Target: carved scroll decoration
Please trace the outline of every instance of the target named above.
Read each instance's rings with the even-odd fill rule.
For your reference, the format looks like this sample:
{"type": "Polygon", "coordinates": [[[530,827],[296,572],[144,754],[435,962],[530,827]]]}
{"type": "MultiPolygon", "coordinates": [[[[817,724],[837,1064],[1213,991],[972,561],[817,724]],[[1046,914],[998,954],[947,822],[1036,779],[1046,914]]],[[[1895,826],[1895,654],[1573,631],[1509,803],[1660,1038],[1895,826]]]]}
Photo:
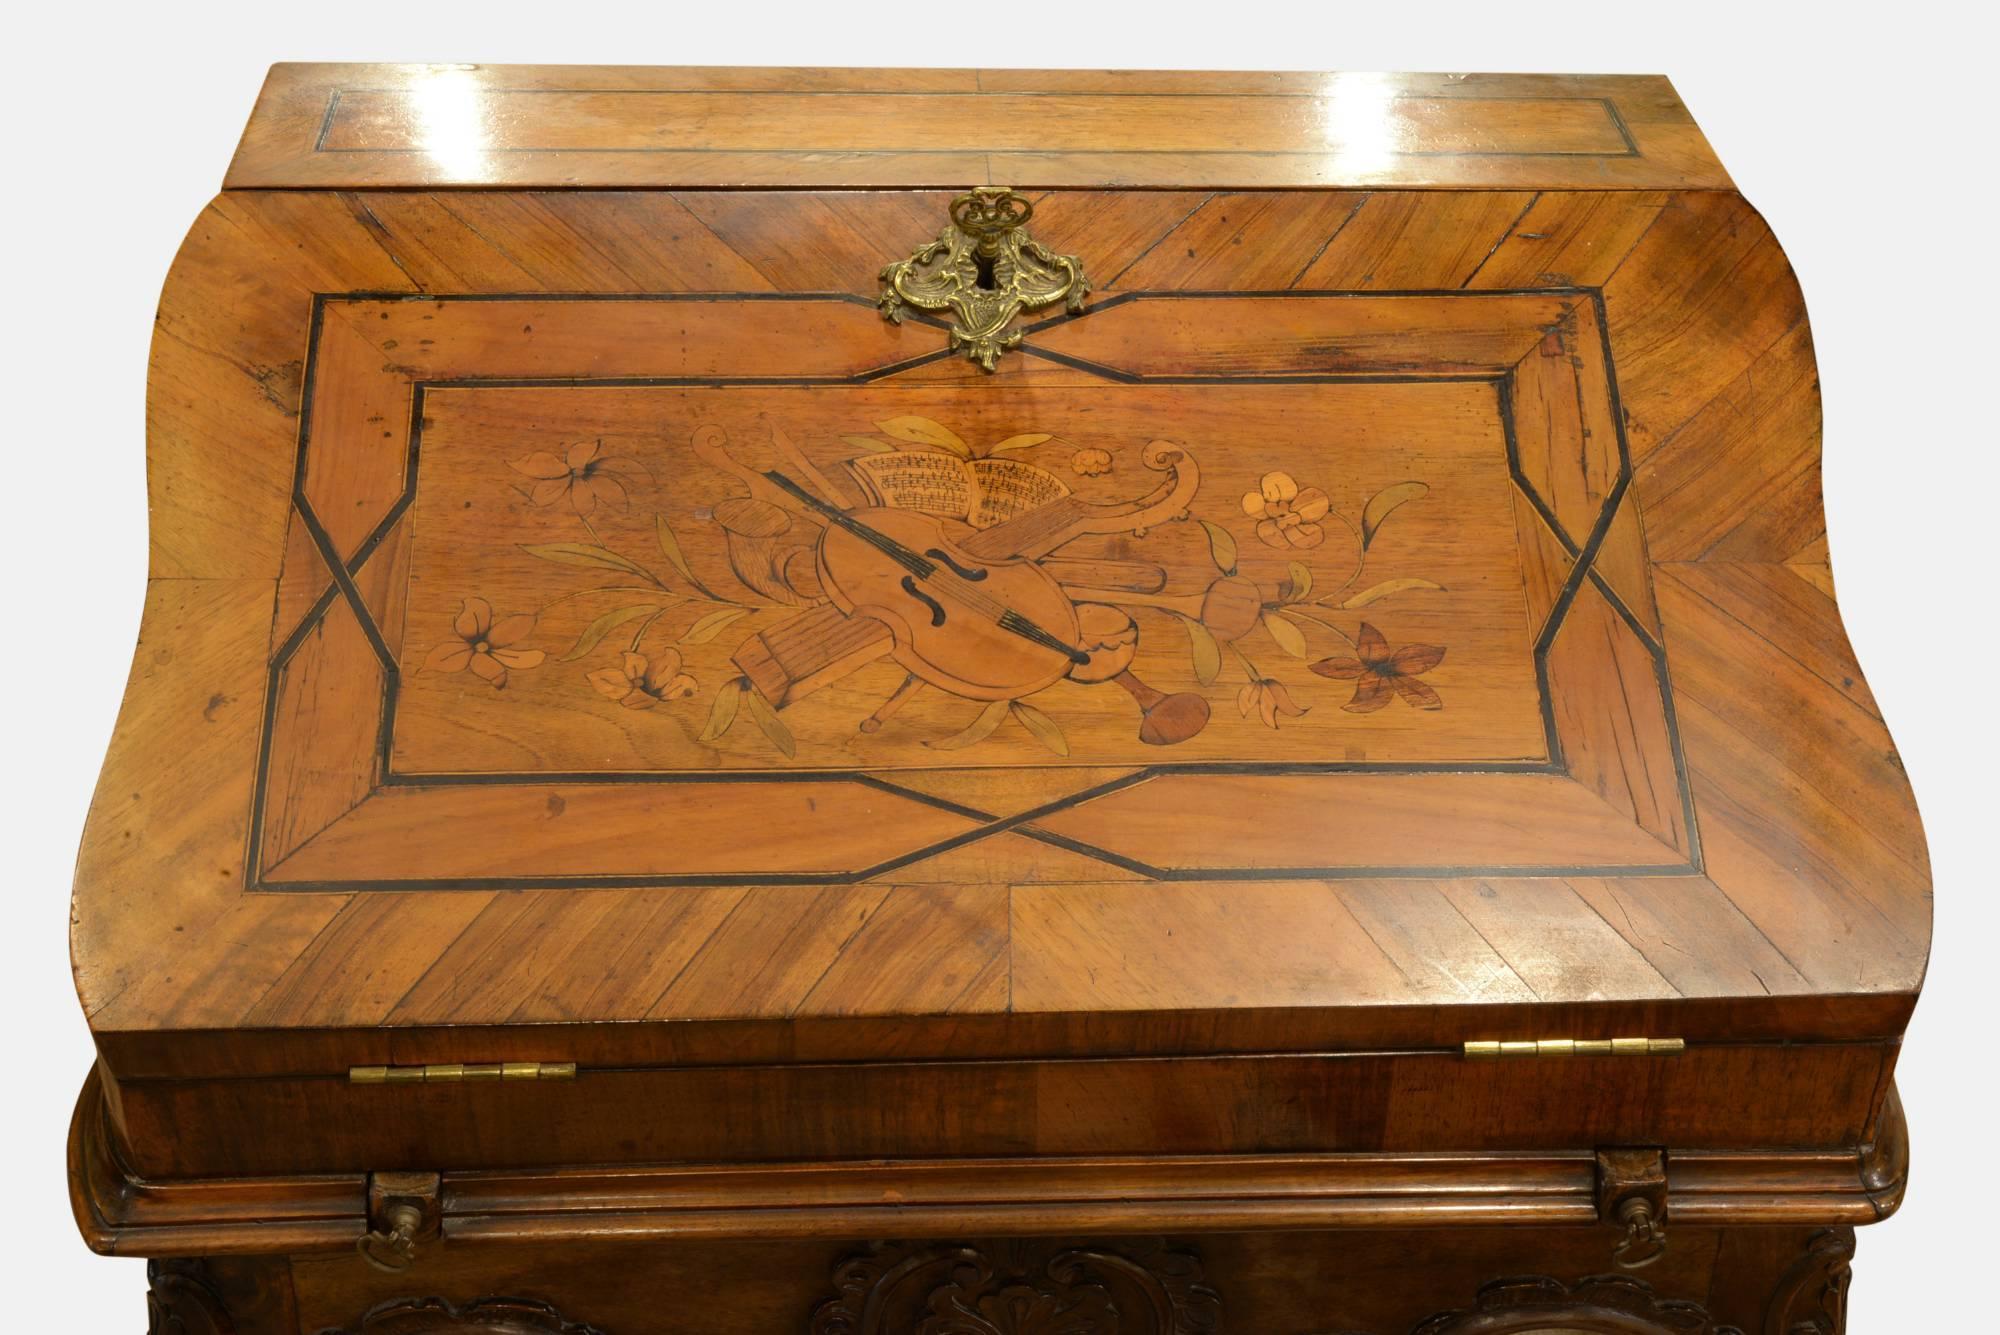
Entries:
{"type": "Polygon", "coordinates": [[[1650,1286],[1623,1276],[1588,1277],[1571,1286],[1549,1277],[1502,1280],[1481,1288],[1472,1308],[1443,1313],[1421,1324],[1412,1335],[1534,1335],[1554,1329],[1599,1335],[1744,1335],[1738,1327],[1718,1325],[1700,1305],[1689,1301],[1660,1297],[1650,1286]]]}
{"type": "Polygon", "coordinates": [[[226,1311],[201,1261],[175,1258],[171,1260],[153,1260],[148,1263],[148,1335],[236,1335],[237,1327],[226,1311]]]}
{"type": "Polygon", "coordinates": [[[1845,1330],[1846,1297],[1851,1278],[1851,1262],[1856,1250],[1853,1229],[1839,1228],[1817,1233],[1808,1242],[1806,1252],[1787,1272],[1774,1293],[1765,1317],[1763,1335],[1841,1335],[1845,1330]]]}

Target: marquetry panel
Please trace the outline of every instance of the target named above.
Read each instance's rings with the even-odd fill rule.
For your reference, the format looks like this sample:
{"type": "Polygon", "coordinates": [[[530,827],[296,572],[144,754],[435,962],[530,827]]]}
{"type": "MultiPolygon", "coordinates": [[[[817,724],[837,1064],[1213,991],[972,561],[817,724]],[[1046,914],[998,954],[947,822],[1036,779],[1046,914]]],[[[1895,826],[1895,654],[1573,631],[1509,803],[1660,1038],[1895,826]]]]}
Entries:
{"type": "Polygon", "coordinates": [[[1641,528],[1610,524],[1629,481],[1596,305],[1587,293],[1360,296],[1306,292],[1239,299],[1121,295],[1086,322],[1045,325],[1020,355],[1082,374],[1074,386],[904,384],[902,375],[939,359],[854,300],[762,294],[630,297],[320,298],[309,351],[286,609],[304,609],[273,657],[254,869],[262,889],[845,883],[898,874],[942,881],[1063,879],[1096,859],[1102,875],[1263,877],[1449,869],[1690,870],[1694,847],[1658,636],[1596,567],[1601,557],[1651,609],[1641,528]],[[946,544],[966,573],[950,606],[911,590],[858,595],[840,548],[899,524],[915,549],[946,544]],[[1266,818],[1214,830],[1186,812],[1243,803],[1266,818]],[[994,628],[1006,609],[1033,609],[1049,646],[994,628]],[[1016,857],[934,859],[1004,832],[1016,857]],[[1069,855],[1043,864],[1023,835],[1069,855]]]}

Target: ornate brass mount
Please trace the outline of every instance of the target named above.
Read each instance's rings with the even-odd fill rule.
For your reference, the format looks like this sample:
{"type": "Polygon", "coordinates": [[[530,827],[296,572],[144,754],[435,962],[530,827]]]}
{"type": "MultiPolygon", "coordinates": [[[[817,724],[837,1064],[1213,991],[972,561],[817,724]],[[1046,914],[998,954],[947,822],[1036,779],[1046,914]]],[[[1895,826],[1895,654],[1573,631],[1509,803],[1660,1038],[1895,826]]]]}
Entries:
{"type": "Polygon", "coordinates": [[[951,310],[957,319],[950,330],[950,345],[991,373],[999,354],[1020,344],[1020,332],[1005,332],[1017,315],[1063,301],[1069,314],[1078,314],[1091,287],[1076,257],[1051,253],[1024,231],[1034,207],[1026,197],[1006,187],[978,187],[954,200],[950,207],[951,225],[909,258],[890,265],[879,273],[884,288],[878,304],[885,319],[899,324],[905,305],[926,311],[951,310]]]}

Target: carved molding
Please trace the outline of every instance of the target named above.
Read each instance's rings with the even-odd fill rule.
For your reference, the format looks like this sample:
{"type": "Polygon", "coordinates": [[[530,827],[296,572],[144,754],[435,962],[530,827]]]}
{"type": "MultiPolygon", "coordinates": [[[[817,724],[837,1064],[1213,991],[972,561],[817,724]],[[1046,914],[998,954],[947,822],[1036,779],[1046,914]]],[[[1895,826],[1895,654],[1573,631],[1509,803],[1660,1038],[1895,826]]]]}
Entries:
{"type": "Polygon", "coordinates": [[[237,1327],[226,1311],[202,1262],[196,1260],[152,1260],[148,1264],[148,1335],[235,1335],[237,1327]]]}
{"type": "Polygon", "coordinates": [[[1851,1263],[1855,1253],[1855,1240],[1852,1228],[1839,1228],[1816,1233],[1808,1242],[1805,1254],[1788,1270],[1772,1296],[1764,1321],[1763,1335],[1842,1335],[1845,1330],[1846,1298],[1851,1278],[1851,1263]]]}
{"type": "Polygon", "coordinates": [[[1220,1297],[1204,1284],[1200,1260],[1191,1249],[1170,1248],[1161,1240],[1075,1245],[1035,1240],[1008,1240],[978,1243],[880,1243],[844,1260],[833,1274],[837,1296],[820,1305],[812,1319],[810,1335],[1216,1335],[1220,1320],[1220,1297]]]}
{"type": "Polygon", "coordinates": [[[1908,1176],[1910,1150],[1908,1128],[1898,1089],[1892,1084],[1885,1099],[1873,1141],[1862,1147],[1858,1155],[1859,1183],[1874,1205],[1878,1218],[1886,1219],[1900,1207],[1908,1176]]]}
{"type": "Polygon", "coordinates": [[[327,1329],[320,1335],[606,1335],[595,1327],[568,1321],[556,1309],[545,1304],[519,1299],[484,1299],[459,1307],[439,1298],[408,1298],[382,1303],[369,1310],[357,1324],[344,1330],[327,1329]]]}
{"type": "Polygon", "coordinates": [[[1623,1276],[1588,1277],[1571,1286],[1550,1278],[1526,1278],[1497,1281],[1481,1289],[1471,1308],[1443,1313],[1422,1323],[1412,1335],[1534,1335],[1557,1326],[1564,1332],[1587,1332],[1591,1335],[1744,1335],[1737,1327],[1719,1325],[1695,1302],[1660,1297],[1650,1286],[1623,1276]]]}

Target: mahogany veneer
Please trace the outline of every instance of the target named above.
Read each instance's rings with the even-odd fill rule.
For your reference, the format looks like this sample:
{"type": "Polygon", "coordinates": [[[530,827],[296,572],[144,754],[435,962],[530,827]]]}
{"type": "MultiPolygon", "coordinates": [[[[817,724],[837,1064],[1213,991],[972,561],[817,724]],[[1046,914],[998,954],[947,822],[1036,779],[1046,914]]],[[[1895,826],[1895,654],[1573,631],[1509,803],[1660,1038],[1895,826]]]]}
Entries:
{"type": "Polygon", "coordinates": [[[1665,81],[1657,78],[279,66],[162,296],[148,398],[153,565],[139,652],[78,865],[72,953],[99,1053],[69,1151],[79,1226],[98,1250],[155,1257],[155,1330],[1074,1335],[1714,1331],[1838,1335],[1852,1235],[1899,1202],[1907,1148],[1891,1074],[1929,948],[1929,869],[1910,789],[1839,624],[1819,500],[1819,395],[1804,307],[1787,262],[1665,81]],[[1019,317],[990,374],[950,345],[951,313],[877,311],[881,270],[939,235],[957,194],[1010,185],[1044,254],[1076,256],[1093,289],[1019,317]]]}

